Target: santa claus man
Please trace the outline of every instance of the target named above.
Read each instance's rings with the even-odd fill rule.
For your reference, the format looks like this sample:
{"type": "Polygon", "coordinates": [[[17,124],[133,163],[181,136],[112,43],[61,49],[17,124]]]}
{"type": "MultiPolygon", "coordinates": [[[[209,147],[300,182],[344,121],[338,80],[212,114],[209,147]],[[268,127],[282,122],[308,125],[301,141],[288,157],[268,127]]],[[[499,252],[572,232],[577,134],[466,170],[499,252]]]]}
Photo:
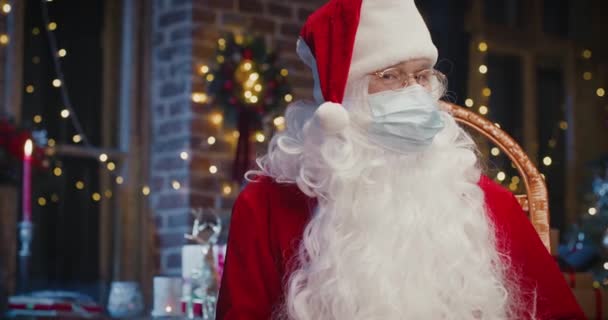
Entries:
{"type": "Polygon", "coordinates": [[[585,319],[557,267],[512,194],[482,175],[474,143],[449,114],[438,108],[438,100],[445,91],[445,77],[433,68],[437,58],[437,50],[413,0],[331,0],[308,18],[297,44],[298,54],[312,70],[315,82],[314,101],[300,101],[289,106],[286,114],[287,130],[272,139],[267,154],[258,160],[259,170],[248,174],[250,182],[238,198],[234,207],[219,302],[217,319],[433,319],[585,319]]]}

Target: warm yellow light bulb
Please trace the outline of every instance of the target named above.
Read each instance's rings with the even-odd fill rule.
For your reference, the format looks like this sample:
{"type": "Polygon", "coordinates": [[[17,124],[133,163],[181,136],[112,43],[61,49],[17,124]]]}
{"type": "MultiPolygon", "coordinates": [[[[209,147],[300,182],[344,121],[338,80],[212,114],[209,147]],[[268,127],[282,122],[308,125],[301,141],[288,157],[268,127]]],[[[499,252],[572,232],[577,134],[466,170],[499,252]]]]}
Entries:
{"type": "Polygon", "coordinates": [[[473,99],[469,98],[465,100],[465,106],[470,107],[471,107],[475,104],[474,103],[473,99]]]}
{"type": "Polygon", "coordinates": [[[212,136],[210,136],[209,138],[208,136],[207,142],[210,146],[211,145],[215,144],[216,140],[216,138],[212,136]]]}
{"type": "Polygon", "coordinates": [[[213,74],[209,74],[206,76],[206,80],[209,82],[212,82],[214,80],[214,76],[213,74]]]}
{"type": "Polygon", "coordinates": [[[273,121],[274,125],[278,127],[279,126],[281,126],[285,124],[285,118],[282,116],[278,116],[280,117],[276,117],[273,121]]]}
{"type": "Polygon", "coordinates": [[[583,79],[586,80],[591,80],[592,78],[592,73],[590,72],[584,72],[583,75],[583,79]]]}
{"type": "Polygon", "coordinates": [[[559,127],[560,125],[560,129],[565,130],[569,129],[568,128],[568,123],[565,121],[561,121],[559,127]]]}
{"type": "Polygon", "coordinates": [[[82,141],[82,139],[80,135],[79,134],[75,134],[77,135],[74,135],[72,139],[74,143],[78,143],[82,141]]]}
{"type": "Polygon", "coordinates": [[[26,86],[26,92],[29,93],[33,93],[35,91],[35,87],[33,85],[30,85],[26,86]]]}
{"type": "Polygon", "coordinates": [[[182,160],[186,160],[190,157],[189,156],[188,152],[184,152],[186,151],[180,153],[180,157],[182,160]]]}
{"type": "Polygon", "coordinates": [[[58,177],[62,175],[62,169],[59,167],[55,167],[53,171],[54,175],[58,177]]]}
{"type": "Polygon", "coordinates": [[[37,124],[42,122],[42,116],[38,115],[35,115],[33,118],[33,120],[36,124],[37,122],[37,124]]]}
{"type": "Polygon", "coordinates": [[[179,181],[174,180],[172,183],[172,186],[174,190],[179,190],[181,187],[181,185],[179,181]]]}
{"type": "Polygon", "coordinates": [[[85,189],[84,188],[84,182],[80,181],[78,181],[75,183],[75,187],[79,190],[85,189]]]}
{"type": "Polygon", "coordinates": [[[215,125],[219,125],[223,122],[223,118],[222,114],[218,113],[213,113],[210,118],[211,122],[215,125]]]}
{"type": "Polygon", "coordinates": [[[224,195],[228,195],[231,194],[232,190],[232,187],[229,185],[224,185],[223,190],[224,195]]]}
{"type": "Polygon", "coordinates": [[[280,74],[285,77],[288,76],[289,73],[287,69],[283,68],[285,69],[281,69],[280,74]]]}
{"type": "Polygon", "coordinates": [[[293,96],[290,94],[286,94],[284,98],[285,101],[287,102],[291,102],[293,100],[293,96]]]}
{"type": "Polygon", "coordinates": [[[478,44],[478,48],[480,52],[485,52],[488,50],[488,46],[487,43],[482,41],[478,44]]]}
{"type": "Polygon", "coordinates": [[[497,175],[497,179],[502,182],[503,181],[506,179],[506,175],[505,173],[501,171],[501,173],[500,171],[497,175]]]}
{"type": "Polygon", "coordinates": [[[114,171],[116,167],[115,163],[113,162],[108,162],[107,165],[107,169],[110,171],[114,171]]]}
{"type": "Polygon", "coordinates": [[[480,106],[479,109],[479,113],[483,115],[486,115],[488,113],[489,109],[485,106],[480,106]]]}
{"type": "Polygon", "coordinates": [[[10,4],[6,3],[3,6],[2,4],[2,9],[3,13],[7,14],[11,12],[12,8],[10,4]]]}
{"type": "Polygon", "coordinates": [[[150,194],[150,190],[149,186],[143,186],[142,189],[142,193],[144,196],[148,196],[150,194]]]}
{"type": "Polygon", "coordinates": [[[491,89],[486,87],[486,89],[485,87],[482,91],[483,96],[487,97],[491,96],[492,91],[491,90],[491,89]]]}
{"type": "Polygon", "coordinates": [[[108,159],[108,155],[104,153],[102,153],[101,155],[100,153],[99,160],[102,162],[106,162],[108,159]]]}
{"type": "Polygon", "coordinates": [[[248,71],[252,69],[252,63],[250,62],[245,62],[243,65],[243,70],[248,71]]]}
{"type": "Polygon", "coordinates": [[[216,174],[218,170],[218,168],[214,165],[213,165],[209,167],[209,172],[212,174],[216,174]]]}
{"type": "Polygon", "coordinates": [[[543,158],[543,164],[546,166],[550,166],[552,163],[552,158],[548,156],[547,156],[543,158]]]}
{"type": "Polygon", "coordinates": [[[597,96],[600,97],[604,97],[605,95],[605,89],[603,88],[598,88],[596,91],[597,96]]]}
{"type": "Polygon", "coordinates": [[[37,203],[38,201],[38,204],[42,207],[44,207],[47,203],[46,199],[43,197],[39,197],[37,203]]]}
{"type": "Polygon", "coordinates": [[[52,81],[52,85],[57,88],[61,87],[62,83],[63,82],[59,79],[55,79],[52,81]]]}
{"type": "Polygon", "coordinates": [[[116,182],[116,183],[120,185],[124,183],[124,178],[121,176],[119,176],[115,178],[116,182]]]}
{"type": "Polygon", "coordinates": [[[203,74],[207,74],[205,73],[209,72],[209,66],[205,65],[202,65],[200,69],[198,70],[203,74]]]}
{"type": "Polygon", "coordinates": [[[257,132],[255,138],[256,136],[256,140],[261,143],[265,141],[265,137],[263,133],[259,132],[257,132]]]}
{"type": "Polygon", "coordinates": [[[67,50],[65,49],[60,49],[58,52],[58,56],[61,57],[65,57],[67,54],[67,50]]]}
{"type": "Polygon", "coordinates": [[[100,201],[101,200],[101,196],[100,194],[96,192],[97,193],[93,193],[92,195],[92,199],[96,202],[100,201]]]}
{"type": "Polygon", "coordinates": [[[498,156],[500,153],[500,149],[496,147],[493,147],[491,150],[491,154],[494,156],[498,156]]]}
{"type": "Polygon", "coordinates": [[[56,143],[56,141],[55,140],[51,138],[52,139],[49,139],[47,143],[49,147],[54,147],[56,143]]]}
{"type": "Polygon", "coordinates": [[[196,93],[192,93],[192,101],[196,103],[203,103],[207,102],[208,98],[207,94],[206,94],[202,92],[194,92],[196,93]]]}
{"type": "Polygon", "coordinates": [[[56,30],[57,28],[57,23],[53,22],[50,22],[48,25],[48,29],[52,31],[56,30]]]}
{"type": "Polygon", "coordinates": [[[482,74],[486,74],[488,71],[488,67],[485,65],[480,65],[479,68],[479,72],[482,74]]]}
{"type": "Polygon", "coordinates": [[[10,39],[10,37],[6,34],[0,34],[0,44],[3,45],[7,45],[9,43],[10,39]]]}
{"type": "Polygon", "coordinates": [[[592,51],[588,49],[584,49],[586,50],[583,50],[582,54],[583,58],[588,59],[590,59],[592,56],[592,51]]]}
{"type": "Polygon", "coordinates": [[[64,119],[69,117],[70,115],[70,111],[67,109],[63,109],[60,114],[61,117],[64,118],[64,119]]]}

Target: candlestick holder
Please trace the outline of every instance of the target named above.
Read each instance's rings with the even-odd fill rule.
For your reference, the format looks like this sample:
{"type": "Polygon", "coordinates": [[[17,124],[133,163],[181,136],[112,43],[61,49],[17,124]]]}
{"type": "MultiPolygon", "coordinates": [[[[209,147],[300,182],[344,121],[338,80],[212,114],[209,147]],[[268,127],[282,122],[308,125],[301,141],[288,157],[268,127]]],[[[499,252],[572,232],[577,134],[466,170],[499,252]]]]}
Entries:
{"type": "Polygon", "coordinates": [[[18,224],[18,229],[20,242],[19,259],[19,291],[24,292],[28,290],[29,286],[29,274],[31,251],[31,244],[33,237],[33,224],[29,221],[25,220],[18,224]]]}

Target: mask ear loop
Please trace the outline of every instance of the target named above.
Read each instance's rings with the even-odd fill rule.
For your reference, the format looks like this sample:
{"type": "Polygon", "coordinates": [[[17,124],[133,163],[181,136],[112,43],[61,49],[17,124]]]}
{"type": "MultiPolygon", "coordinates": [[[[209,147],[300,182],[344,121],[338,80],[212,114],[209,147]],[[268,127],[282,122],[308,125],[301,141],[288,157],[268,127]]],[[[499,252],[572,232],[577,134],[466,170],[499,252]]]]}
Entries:
{"type": "Polygon", "coordinates": [[[434,77],[433,81],[431,84],[431,94],[434,99],[438,101],[445,96],[447,92],[447,88],[448,84],[447,77],[438,75],[439,76],[434,77]]]}

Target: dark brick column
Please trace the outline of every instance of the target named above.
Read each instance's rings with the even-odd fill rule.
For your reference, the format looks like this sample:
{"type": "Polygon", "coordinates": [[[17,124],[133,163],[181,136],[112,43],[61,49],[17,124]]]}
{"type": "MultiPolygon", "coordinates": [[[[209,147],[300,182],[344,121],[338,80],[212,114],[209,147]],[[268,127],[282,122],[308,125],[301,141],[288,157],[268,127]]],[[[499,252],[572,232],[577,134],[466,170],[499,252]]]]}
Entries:
{"type": "Polygon", "coordinates": [[[150,105],[152,118],[151,181],[150,205],[155,216],[158,239],[160,266],[159,273],[178,274],[181,266],[180,247],[184,244],[183,235],[190,227],[190,208],[213,207],[229,211],[238,192],[238,187],[229,181],[235,143],[234,128],[226,128],[213,122],[218,112],[213,105],[193,101],[193,97],[204,92],[205,78],[198,72],[202,66],[212,64],[218,39],[224,31],[265,35],[269,46],[279,50],[284,64],[288,69],[296,98],[310,94],[311,77],[308,70],[298,59],[295,53],[295,45],[298,33],[306,17],[324,1],[234,0],[156,0],[152,2],[154,11],[153,36],[152,96],[150,105]],[[181,158],[181,152],[187,153],[187,160],[181,158]]]}

